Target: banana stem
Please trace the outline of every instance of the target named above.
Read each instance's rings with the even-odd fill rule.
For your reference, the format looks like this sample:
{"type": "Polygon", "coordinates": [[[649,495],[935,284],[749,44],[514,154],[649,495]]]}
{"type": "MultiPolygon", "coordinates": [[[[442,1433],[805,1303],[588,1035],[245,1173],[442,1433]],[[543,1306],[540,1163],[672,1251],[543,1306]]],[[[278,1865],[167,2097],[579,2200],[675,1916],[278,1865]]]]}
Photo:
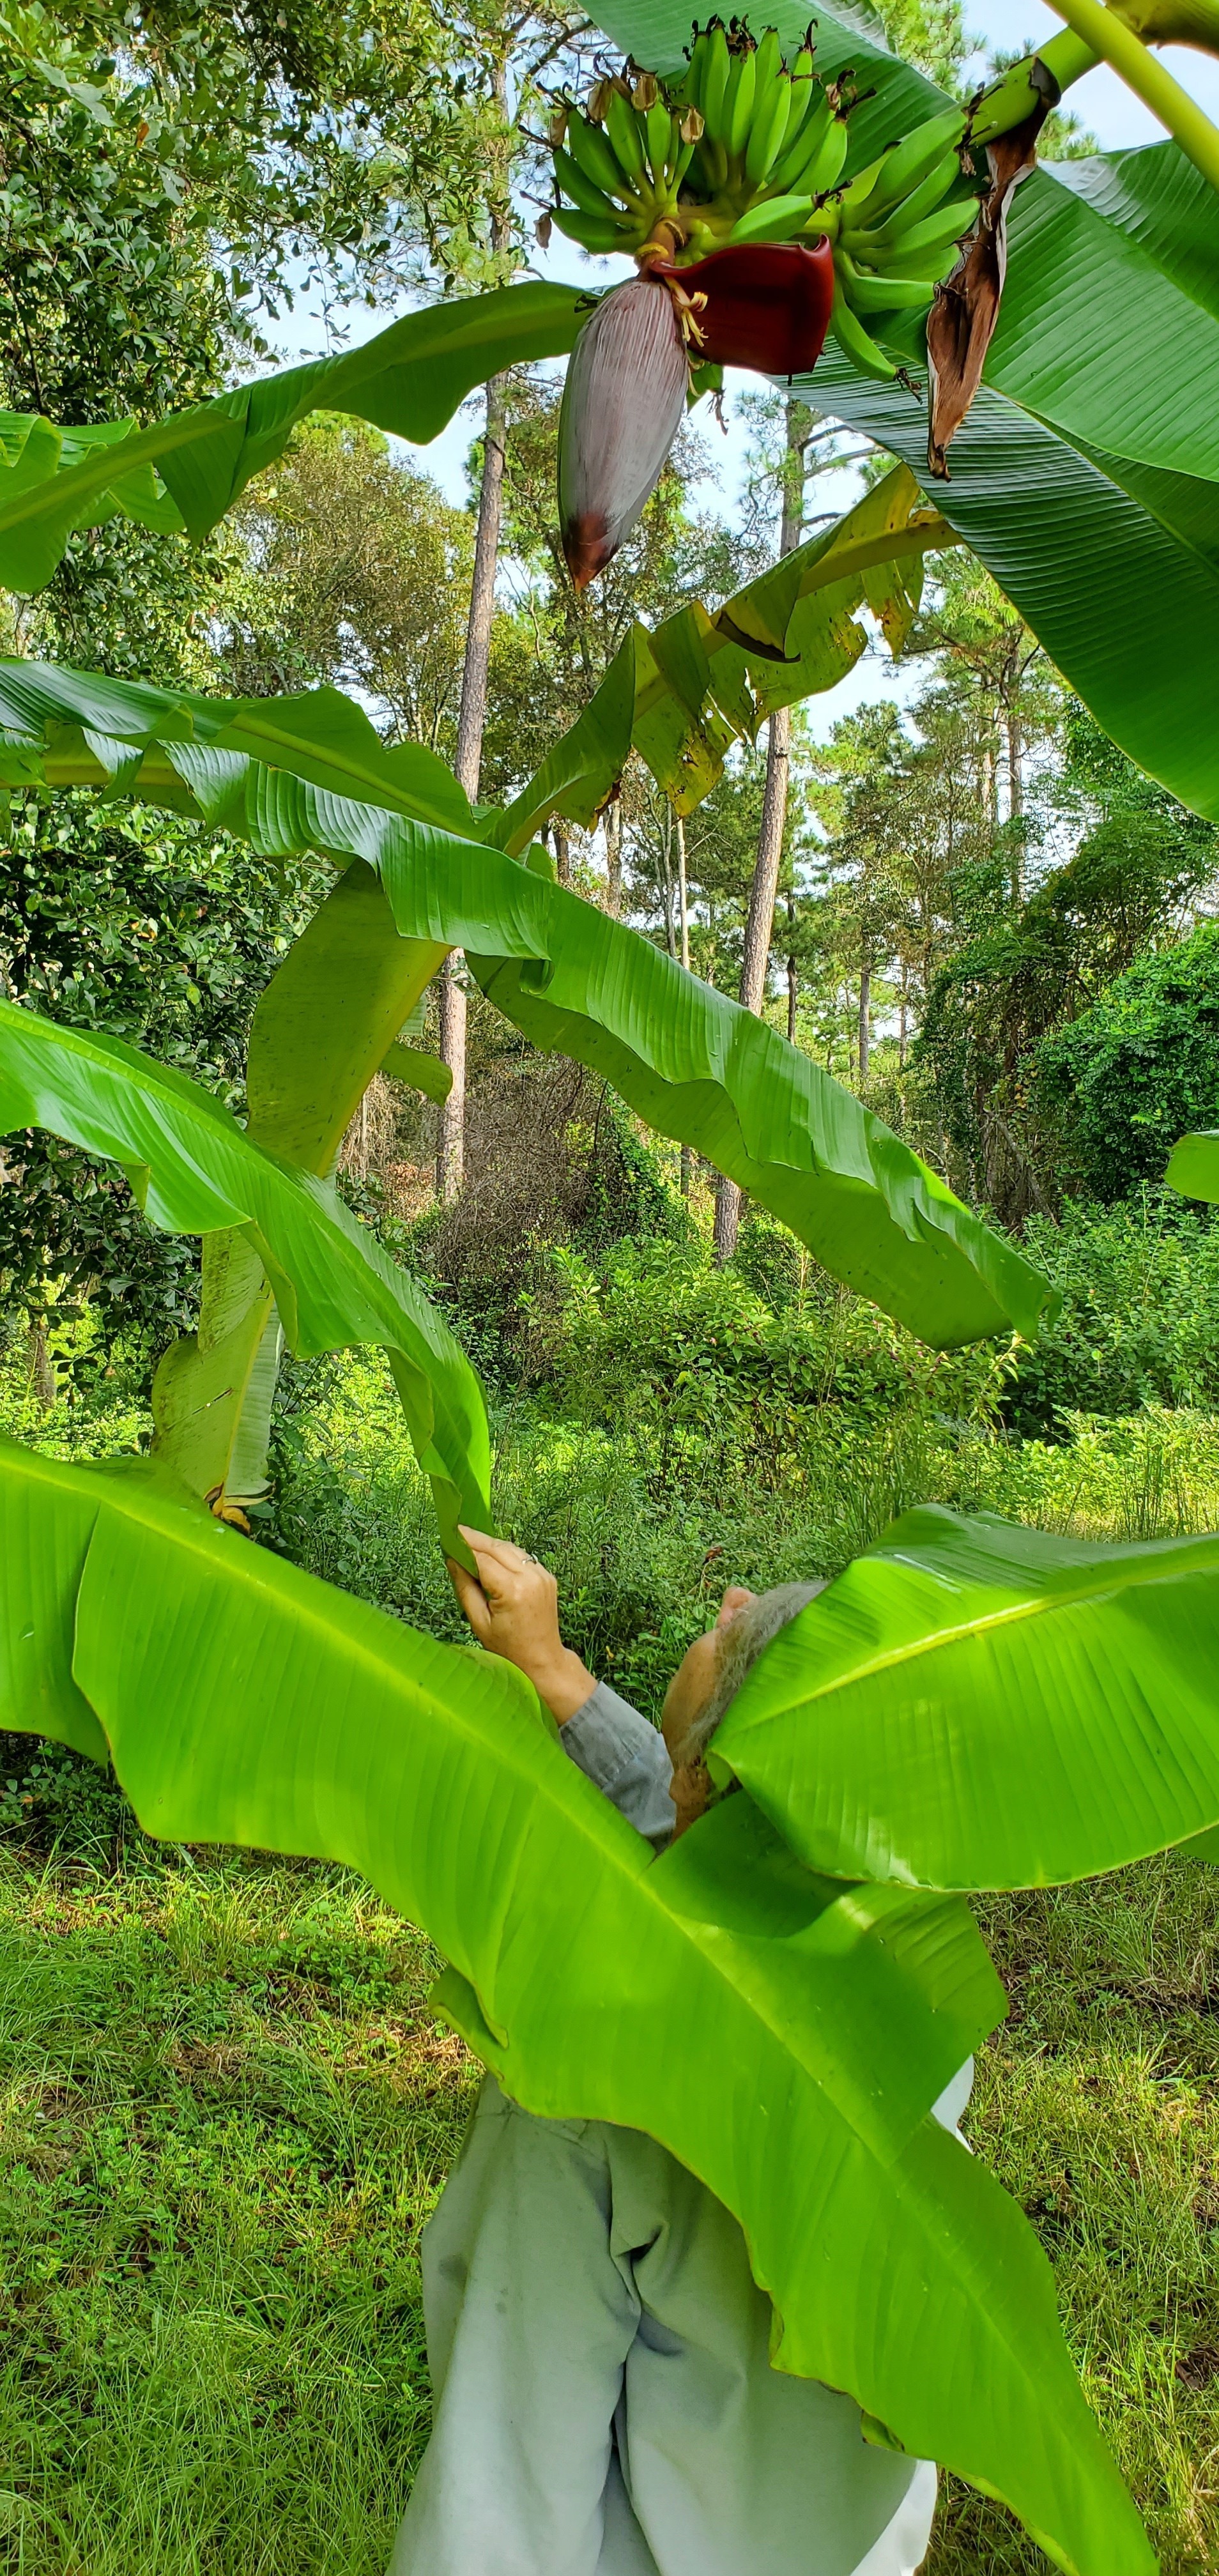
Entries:
{"type": "Polygon", "coordinates": [[[1100,55],[1068,26],[1025,62],[1011,66],[979,101],[972,114],[969,130],[971,139],[984,145],[1024,121],[1045,96],[1045,82],[1037,75],[1048,73],[1059,95],[1099,63],[1100,55]]]}
{"type": "Polygon", "coordinates": [[[1219,191],[1219,132],[1175,78],[1102,0],[1050,0],[1050,4],[1077,36],[1116,71],[1170,133],[1203,176],[1219,191]]]}

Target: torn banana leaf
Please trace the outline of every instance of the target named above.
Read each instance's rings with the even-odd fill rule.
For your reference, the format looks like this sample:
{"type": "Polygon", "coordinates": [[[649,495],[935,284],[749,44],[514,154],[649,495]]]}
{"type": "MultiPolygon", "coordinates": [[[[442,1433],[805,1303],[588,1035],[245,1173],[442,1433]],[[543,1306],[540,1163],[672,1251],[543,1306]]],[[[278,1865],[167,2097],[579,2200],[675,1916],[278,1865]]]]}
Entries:
{"type": "Polygon", "coordinates": [[[633,745],[679,813],[690,814],[716,784],[733,741],[754,738],[770,712],[832,687],[851,670],[868,643],[856,613],[866,605],[876,617],[896,658],[907,640],[921,597],[923,556],[931,548],[956,541],[940,513],[927,507],[910,470],[899,465],[833,526],[797,549],[712,613],[696,601],[650,631],[636,623],[587,708],[502,816],[483,827],[502,847],[518,852],[554,812],[588,826],[614,790],[633,745]]]}

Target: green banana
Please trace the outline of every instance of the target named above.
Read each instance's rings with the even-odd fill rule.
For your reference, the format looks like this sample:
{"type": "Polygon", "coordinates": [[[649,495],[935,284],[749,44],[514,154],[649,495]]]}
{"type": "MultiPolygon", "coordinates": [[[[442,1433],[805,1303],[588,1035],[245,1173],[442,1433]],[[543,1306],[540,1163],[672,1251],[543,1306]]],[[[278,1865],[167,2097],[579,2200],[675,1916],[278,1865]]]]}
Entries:
{"type": "Polygon", "coordinates": [[[668,108],[658,101],[646,111],[644,121],[647,156],[657,187],[665,188],[668,169],[678,139],[675,122],[668,108]]]}
{"type": "Polygon", "coordinates": [[[709,129],[718,136],[722,130],[725,99],[733,64],[722,23],[718,23],[709,31],[700,105],[709,129]]]}
{"type": "Polygon", "coordinates": [[[854,257],[878,265],[887,265],[886,254],[891,250],[908,256],[917,252],[934,252],[965,236],[971,229],[976,209],[958,201],[894,236],[887,234],[883,237],[858,231],[844,232],[840,235],[841,246],[854,257]]]}
{"type": "Polygon", "coordinates": [[[843,293],[856,315],[878,314],[910,309],[930,303],[934,290],[934,281],[918,278],[895,278],[890,275],[879,276],[860,270],[848,255],[838,254],[835,262],[842,279],[843,293]]]}
{"type": "Polygon", "coordinates": [[[841,173],[848,149],[848,133],[845,119],[835,114],[820,150],[805,173],[801,185],[801,193],[823,194],[834,187],[841,173]]]}
{"type": "Polygon", "coordinates": [[[809,83],[816,94],[811,98],[805,115],[792,141],[785,148],[772,171],[772,184],[784,193],[799,193],[807,170],[816,160],[831,129],[835,112],[820,85],[809,83]]]}
{"type": "Polygon", "coordinates": [[[749,209],[738,220],[728,237],[729,243],[736,244],[791,241],[813,214],[814,206],[812,197],[786,197],[764,200],[749,209]]]}
{"type": "Polygon", "coordinates": [[[608,139],[599,126],[574,113],[568,121],[567,148],[586,176],[606,194],[630,200],[634,194],[630,180],[620,164],[608,139]]]}
{"type": "Polygon", "coordinates": [[[846,297],[841,278],[836,269],[830,329],[847,359],[858,371],[872,378],[887,382],[895,379],[898,371],[856,317],[846,297]]]}
{"type": "Polygon", "coordinates": [[[608,219],[614,216],[615,211],[603,190],[587,176],[570,154],[561,148],[556,148],[553,153],[554,170],[559,184],[575,206],[594,217],[608,219]]]}
{"type": "Polygon", "coordinates": [[[790,148],[803,124],[813,100],[815,87],[812,52],[805,48],[798,54],[790,68],[788,117],[780,149],[784,154],[790,148]]]}
{"type": "Polygon", "coordinates": [[[702,108],[703,102],[702,93],[704,76],[708,55],[708,40],[705,32],[696,30],[694,40],[689,54],[687,71],[680,87],[680,95],[686,104],[702,108]]]}
{"type": "Polygon", "coordinates": [[[602,219],[561,206],[554,206],[549,209],[553,221],[560,231],[590,252],[601,255],[624,250],[629,245],[624,238],[624,228],[607,217],[602,219]]]}
{"type": "Polygon", "coordinates": [[[733,66],[733,79],[730,97],[726,104],[727,126],[725,137],[730,163],[738,163],[743,155],[751,127],[756,86],[756,52],[747,51],[737,56],[733,66]]]}
{"type": "Polygon", "coordinates": [[[882,158],[876,183],[866,204],[859,209],[865,221],[874,221],[894,207],[943,163],[951,162],[954,171],[960,171],[955,147],[963,137],[966,121],[963,112],[953,109],[927,122],[890,149],[882,158]]]}
{"type": "Polygon", "coordinates": [[[874,193],[888,156],[884,153],[859,172],[841,191],[838,200],[840,215],[844,224],[859,217],[874,193]]]}
{"type": "Polygon", "coordinates": [[[787,128],[789,109],[789,82],[781,66],[764,99],[755,103],[753,120],[745,151],[745,176],[752,188],[760,187],[770,175],[787,128]]]}
{"type": "Polygon", "coordinates": [[[951,273],[958,256],[956,239],[952,242],[931,253],[926,248],[886,255],[884,263],[885,278],[915,278],[933,285],[951,273]]]}
{"type": "Polygon", "coordinates": [[[943,208],[945,216],[976,207],[976,199],[956,195],[945,202],[949,189],[958,185],[959,177],[955,155],[950,155],[897,208],[878,223],[865,224],[857,217],[842,229],[867,234],[878,248],[897,247],[917,225],[943,208]]]}
{"type": "Polygon", "coordinates": [[[610,143],[621,166],[633,182],[645,178],[645,161],[641,125],[632,107],[618,89],[611,90],[606,112],[606,129],[610,143]]]}

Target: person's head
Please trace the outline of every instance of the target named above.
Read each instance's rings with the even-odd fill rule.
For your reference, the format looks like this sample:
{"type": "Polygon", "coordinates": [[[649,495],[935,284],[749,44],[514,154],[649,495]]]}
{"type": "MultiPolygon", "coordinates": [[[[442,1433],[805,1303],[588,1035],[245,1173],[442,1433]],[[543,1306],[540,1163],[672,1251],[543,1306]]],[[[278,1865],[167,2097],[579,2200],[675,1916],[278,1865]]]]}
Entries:
{"type": "Polygon", "coordinates": [[[677,1813],[676,1833],[681,1833],[705,1808],[710,1790],[705,1757],[711,1738],[751,1668],[775,1637],[825,1587],[822,1582],[781,1585],[759,1596],[740,1586],[726,1590],[714,1626],[692,1644],[673,1676],[666,1695],[662,1721],[665,1743],[674,1767],[672,1793],[677,1813]]]}

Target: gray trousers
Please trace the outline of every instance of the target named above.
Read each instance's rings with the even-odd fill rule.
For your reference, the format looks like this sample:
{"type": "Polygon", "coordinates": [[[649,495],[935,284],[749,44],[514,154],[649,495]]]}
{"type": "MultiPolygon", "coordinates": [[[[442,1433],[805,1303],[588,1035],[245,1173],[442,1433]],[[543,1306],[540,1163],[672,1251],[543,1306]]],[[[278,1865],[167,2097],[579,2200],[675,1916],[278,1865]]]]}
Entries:
{"type": "Polygon", "coordinates": [[[424,2305],[435,2400],[435,2427],[395,2548],[390,2576],[914,2576],[928,2545],[936,2488],[935,2468],[864,2444],[858,2407],[845,2396],[769,2368],[770,2304],[752,2281],[741,2228],[721,2204],[659,2145],[640,2133],[601,2122],[542,2120],[518,2110],[487,2077],[465,2147],[423,2239],[424,2305]]]}

